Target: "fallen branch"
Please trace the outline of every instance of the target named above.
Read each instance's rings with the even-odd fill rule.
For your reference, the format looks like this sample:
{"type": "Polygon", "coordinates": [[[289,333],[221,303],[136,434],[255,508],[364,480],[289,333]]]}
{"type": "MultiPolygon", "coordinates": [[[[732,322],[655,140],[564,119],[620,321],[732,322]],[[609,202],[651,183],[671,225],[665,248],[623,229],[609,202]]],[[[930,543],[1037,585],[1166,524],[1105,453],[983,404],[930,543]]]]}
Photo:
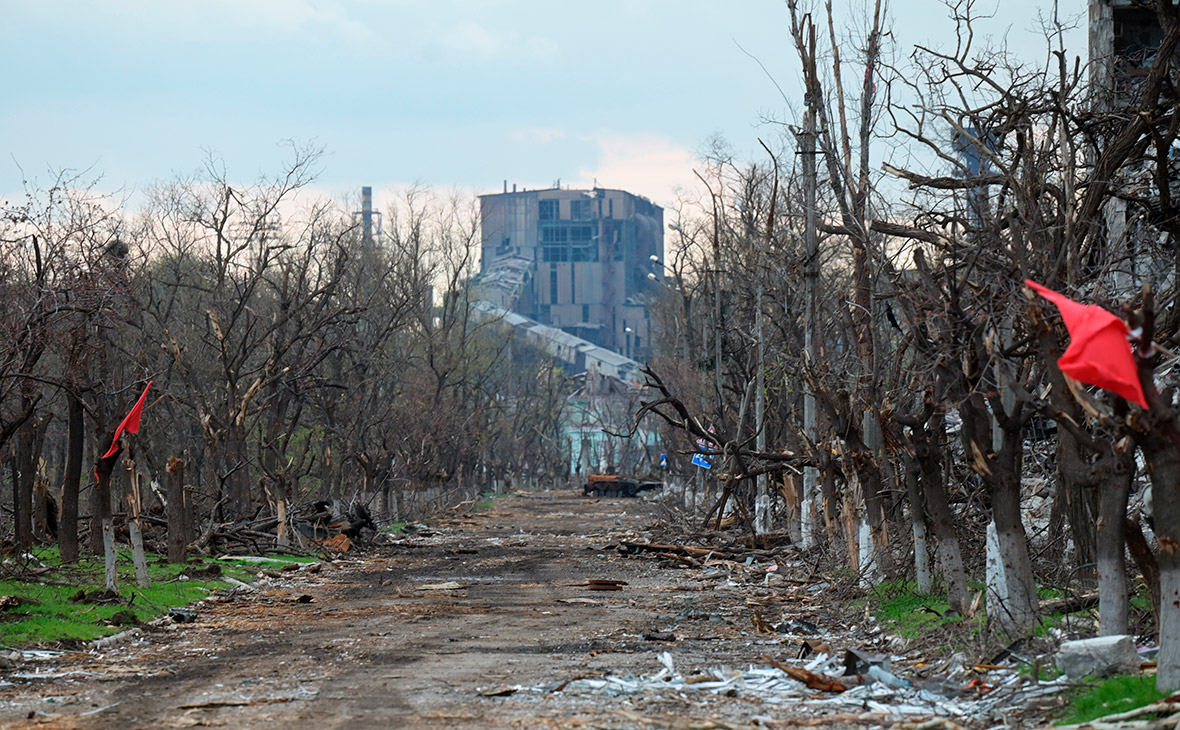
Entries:
{"type": "Polygon", "coordinates": [[[1070,613],[1096,607],[1099,603],[1099,593],[1095,591],[1090,593],[1047,600],[1040,602],[1040,610],[1041,614],[1052,613],[1070,613]]]}
{"type": "Polygon", "coordinates": [[[1166,700],[1138,708],[1097,718],[1088,722],[1071,725],[1059,726],[1058,730],[1078,730],[1084,728],[1120,728],[1127,730],[1134,728],[1141,730],[1145,728],[1164,727],[1174,727],[1175,719],[1167,716],[1180,712],[1180,703],[1166,700]],[[1166,717],[1155,720],[1130,723],[1123,722],[1136,719],[1149,715],[1162,715],[1166,717]]]}

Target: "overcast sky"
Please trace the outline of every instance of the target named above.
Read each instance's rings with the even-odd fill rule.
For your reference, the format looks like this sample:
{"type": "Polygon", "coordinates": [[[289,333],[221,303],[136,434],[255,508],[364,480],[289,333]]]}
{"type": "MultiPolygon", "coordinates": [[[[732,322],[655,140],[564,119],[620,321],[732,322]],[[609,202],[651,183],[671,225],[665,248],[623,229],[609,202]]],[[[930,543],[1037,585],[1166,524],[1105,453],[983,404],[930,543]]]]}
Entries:
{"type": "MultiPolygon", "coordinates": [[[[0,196],[12,201],[26,178],[44,184],[60,169],[93,169],[107,190],[139,191],[153,182],[193,172],[210,149],[224,159],[231,178],[247,180],[278,170],[285,153],[278,142],[291,138],[325,148],[320,185],[332,194],[345,195],[366,184],[385,191],[413,182],[480,193],[500,191],[504,180],[529,187],[590,184],[627,189],[668,205],[677,185],[690,186],[696,157],[712,136],[725,137],[741,160],[759,157],[758,136],[771,140],[781,133],[768,119],[794,121],[788,106],[801,96],[797,61],[789,41],[787,8],[782,0],[156,0],[5,0],[0,33],[0,68],[5,69],[0,110],[0,196]]],[[[997,13],[978,30],[1035,62],[1045,57],[1036,14],[1051,15],[1052,0],[988,0],[977,5],[997,13]]],[[[905,58],[915,43],[944,47],[953,40],[945,6],[937,0],[892,0],[895,55],[905,58]]],[[[866,0],[835,0],[837,12],[853,18],[866,0]]],[[[1064,17],[1085,13],[1083,0],[1062,0],[1064,17]]],[[[1071,52],[1085,55],[1085,32],[1071,34],[1071,52]]]]}

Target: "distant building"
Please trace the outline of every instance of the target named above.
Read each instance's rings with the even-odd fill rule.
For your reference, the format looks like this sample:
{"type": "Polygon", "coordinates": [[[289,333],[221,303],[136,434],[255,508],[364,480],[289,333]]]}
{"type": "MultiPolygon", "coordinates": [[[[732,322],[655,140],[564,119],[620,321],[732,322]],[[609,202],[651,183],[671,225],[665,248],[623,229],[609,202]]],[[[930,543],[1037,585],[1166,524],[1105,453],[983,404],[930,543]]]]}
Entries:
{"type": "MultiPolygon", "coordinates": [[[[1128,106],[1151,100],[1141,99],[1143,82],[1157,58],[1165,34],[1153,4],[1134,0],[1089,0],[1089,25],[1090,83],[1094,110],[1115,113],[1128,106]]],[[[1158,222],[1160,207],[1155,157],[1150,150],[1144,157],[1130,161],[1115,174],[1113,182],[1122,193],[1111,198],[1105,206],[1106,244],[1112,249],[1108,259],[1116,263],[1106,268],[1105,286],[1115,295],[1130,297],[1137,291],[1142,272],[1157,270],[1160,262],[1155,261],[1159,232],[1152,226],[1158,222]],[[1141,200],[1140,206],[1128,205],[1129,196],[1141,200]]],[[[1168,156],[1168,174],[1173,198],[1180,190],[1180,146],[1174,142],[1168,156]]],[[[1160,102],[1171,105],[1170,92],[1166,84],[1160,102]]],[[[1175,68],[1180,61],[1180,53],[1174,53],[1171,66],[1175,68]]],[[[1097,150],[1090,150],[1091,161],[1096,158],[1097,150]]]]}
{"type": "Polygon", "coordinates": [[[1159,19],[1152,4],[1134,0],[1089,0],[1089,46],[1092,86],[1098,107],[1109,109],[1124,106],[1137,91],[1139,79],[1146,75],[1154,60],[1164,35],[1159,19]]]}
{"type": "Polygon", "coordinates": [[[623,191],[597,188],[590,190],[551,189],[507,192],[481,196],[482,242],[479,282],[482,298],[545,325],[552,326],[631,359],[645,360],[650,352],[650,313],[646,302],[659,285],[647,278],[656,266],[649,257],[663,258],[663,209],[646,199],[623,191]]]}

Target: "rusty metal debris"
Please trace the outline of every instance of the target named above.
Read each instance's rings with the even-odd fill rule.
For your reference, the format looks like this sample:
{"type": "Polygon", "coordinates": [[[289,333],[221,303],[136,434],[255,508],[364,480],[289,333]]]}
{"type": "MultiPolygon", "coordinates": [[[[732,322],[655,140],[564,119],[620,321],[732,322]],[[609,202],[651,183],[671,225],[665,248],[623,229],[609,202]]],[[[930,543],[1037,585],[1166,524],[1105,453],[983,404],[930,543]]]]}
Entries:
{"type": "Polygon", "coordinates": [[[778,669],[797,681],[801,682],[811,689],[816,689],[826,692],[844,692],[849,688],[837,679],[816,673],[801,667],[793,667],[782,663],[769,656],[763,656],[760,661],[778,669]]]}

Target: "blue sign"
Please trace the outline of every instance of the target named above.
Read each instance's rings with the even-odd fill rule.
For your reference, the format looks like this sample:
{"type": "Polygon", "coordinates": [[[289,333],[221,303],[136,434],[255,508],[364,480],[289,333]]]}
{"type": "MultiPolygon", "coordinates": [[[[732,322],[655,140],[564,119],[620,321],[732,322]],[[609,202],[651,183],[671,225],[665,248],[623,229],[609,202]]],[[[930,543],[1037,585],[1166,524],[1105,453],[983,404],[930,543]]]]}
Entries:
{"type": "Polygon", "coordinates": [[[667,454],[663,452],[660,456],[660,464],[661,468],[667,468],[667,454]]]}
{"type": "MultiPolygon", "coordinates": [[[[692,464],[705,469],[711,469],[711,463],[712,457],[701,454],[694,454],[692,460],[692,464]]],[[[696,443],[702,449],[711,449],[712,445],[705,438],[697,438],[696,443]]],[[[710,426],[708,430],[711,435],[716,433],[714,426],[710,426]]]]}

